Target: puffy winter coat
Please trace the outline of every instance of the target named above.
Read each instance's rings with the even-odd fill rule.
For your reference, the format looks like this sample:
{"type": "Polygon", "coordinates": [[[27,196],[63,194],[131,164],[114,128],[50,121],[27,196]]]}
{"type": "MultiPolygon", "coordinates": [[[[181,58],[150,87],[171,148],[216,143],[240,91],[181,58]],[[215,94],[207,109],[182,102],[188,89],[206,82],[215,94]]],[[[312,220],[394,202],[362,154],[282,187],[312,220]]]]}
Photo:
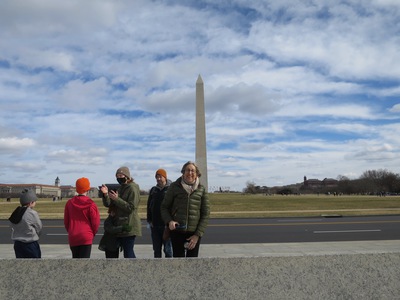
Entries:
{"type": "Polygon", "coordinates": [[[184,189],[181,183],[181,177],[170,185],[167,191],[164,199],[161,205],[161,215],[165,223],[169,223],[171,221],[175,221],[182,225],[186,225],[186,229],[176,229],[176,230],[192,232],[199,237],[203,236],[208,222],[210,211],[209,199],[204,186],[200,184],[197,189],[190,194],[184,189]]]}
{"type": "Polygon", "coordinates": [[[141,226],[141,221],[138,212],[140,200],[140,190],[138,185],[134,182],[129,183],[121,185],[118,190],[118,198],[115,202],[109,198],[108,194],[102,196],[103,205],[107,207],[111,205],[115,205],[116,209],[116,214],[115,216],[119,223],[115,225],[121,225],[128,224],[132,226],[132,230],[128,232],[117,233],[117,237],[140,236],[142,235],[141,226]]]}

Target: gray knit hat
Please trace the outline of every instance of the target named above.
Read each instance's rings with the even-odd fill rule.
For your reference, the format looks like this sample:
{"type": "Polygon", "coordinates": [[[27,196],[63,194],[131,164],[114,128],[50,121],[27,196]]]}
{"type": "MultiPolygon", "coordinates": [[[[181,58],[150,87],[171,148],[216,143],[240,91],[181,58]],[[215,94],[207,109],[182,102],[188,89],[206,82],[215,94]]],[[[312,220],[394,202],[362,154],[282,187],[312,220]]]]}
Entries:
{"type": "Polygon", "coordinates": [[[37,201],[38,198],[37,197],[35,193],[32,189],[24,189],[21,194],[20,199],[20,203],[22,206],[30,203],[33,202],[37,201]]]}
{"type": "Polygon", "coordinates": [[[122,174],[126,176],[128,179],[132,179],[131,178],[130,172],[128,167],[124,166],[122,167],[121,167],[116,171],[116,175],[118,174],[122,174]]]}

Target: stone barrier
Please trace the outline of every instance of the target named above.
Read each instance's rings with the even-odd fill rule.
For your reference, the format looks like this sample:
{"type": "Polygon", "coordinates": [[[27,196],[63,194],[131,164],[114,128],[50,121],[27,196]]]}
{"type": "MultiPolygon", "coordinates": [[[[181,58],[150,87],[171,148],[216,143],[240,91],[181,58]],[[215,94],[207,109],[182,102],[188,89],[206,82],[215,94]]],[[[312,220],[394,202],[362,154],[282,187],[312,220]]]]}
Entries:
{"type": "Polygon", "coordinates": [[[366,254],[274,257],[169,259],[38,259],[0,259],[0,299],[166,299],[347,299],[400,299],[400,253],[384,253],[382,254],[366,254]]]}

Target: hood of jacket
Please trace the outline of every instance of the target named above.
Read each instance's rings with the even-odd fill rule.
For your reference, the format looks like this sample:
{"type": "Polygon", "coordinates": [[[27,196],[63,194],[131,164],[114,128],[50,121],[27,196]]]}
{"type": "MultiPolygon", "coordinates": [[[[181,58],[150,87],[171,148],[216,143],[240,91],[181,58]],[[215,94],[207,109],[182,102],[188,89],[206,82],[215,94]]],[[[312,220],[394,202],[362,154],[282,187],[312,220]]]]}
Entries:
{"type": "Polygon", "coordinates": [[[153,187],[159,190],[162,190],[169,187],[172,182],[170,179],[167,179],[166,184],[165,186],[161,187],[157,185],[156,185],[153,187]]]}
{"type": "Polygon", "coordinates": [[[9,221],[14,224],[18,224],[20,222],[28,207],[26,206],[20,206],[16,208],[9,218],[9,221]]]}
{"type": "Polygon", "coordinates": [[[75,196],[69,200],[71,204],[72,205],[78,208],[83,209],[90,207],[92,205],[92,201],[90,197],[82,195],[77,195],[79,196],[75,196]]]}

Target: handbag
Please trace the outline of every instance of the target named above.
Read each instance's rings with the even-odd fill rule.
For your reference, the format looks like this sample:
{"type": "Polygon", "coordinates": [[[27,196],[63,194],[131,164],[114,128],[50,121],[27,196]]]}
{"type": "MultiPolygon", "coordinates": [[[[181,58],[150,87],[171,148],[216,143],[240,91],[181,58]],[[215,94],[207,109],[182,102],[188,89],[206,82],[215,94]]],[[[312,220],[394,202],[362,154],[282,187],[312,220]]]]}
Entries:
{"type": "Polygon", "coordinates": [[[168,226],[165,226],[163,234],[163,241],[166,241],[170,239],[170,230],[168,226]]]}

